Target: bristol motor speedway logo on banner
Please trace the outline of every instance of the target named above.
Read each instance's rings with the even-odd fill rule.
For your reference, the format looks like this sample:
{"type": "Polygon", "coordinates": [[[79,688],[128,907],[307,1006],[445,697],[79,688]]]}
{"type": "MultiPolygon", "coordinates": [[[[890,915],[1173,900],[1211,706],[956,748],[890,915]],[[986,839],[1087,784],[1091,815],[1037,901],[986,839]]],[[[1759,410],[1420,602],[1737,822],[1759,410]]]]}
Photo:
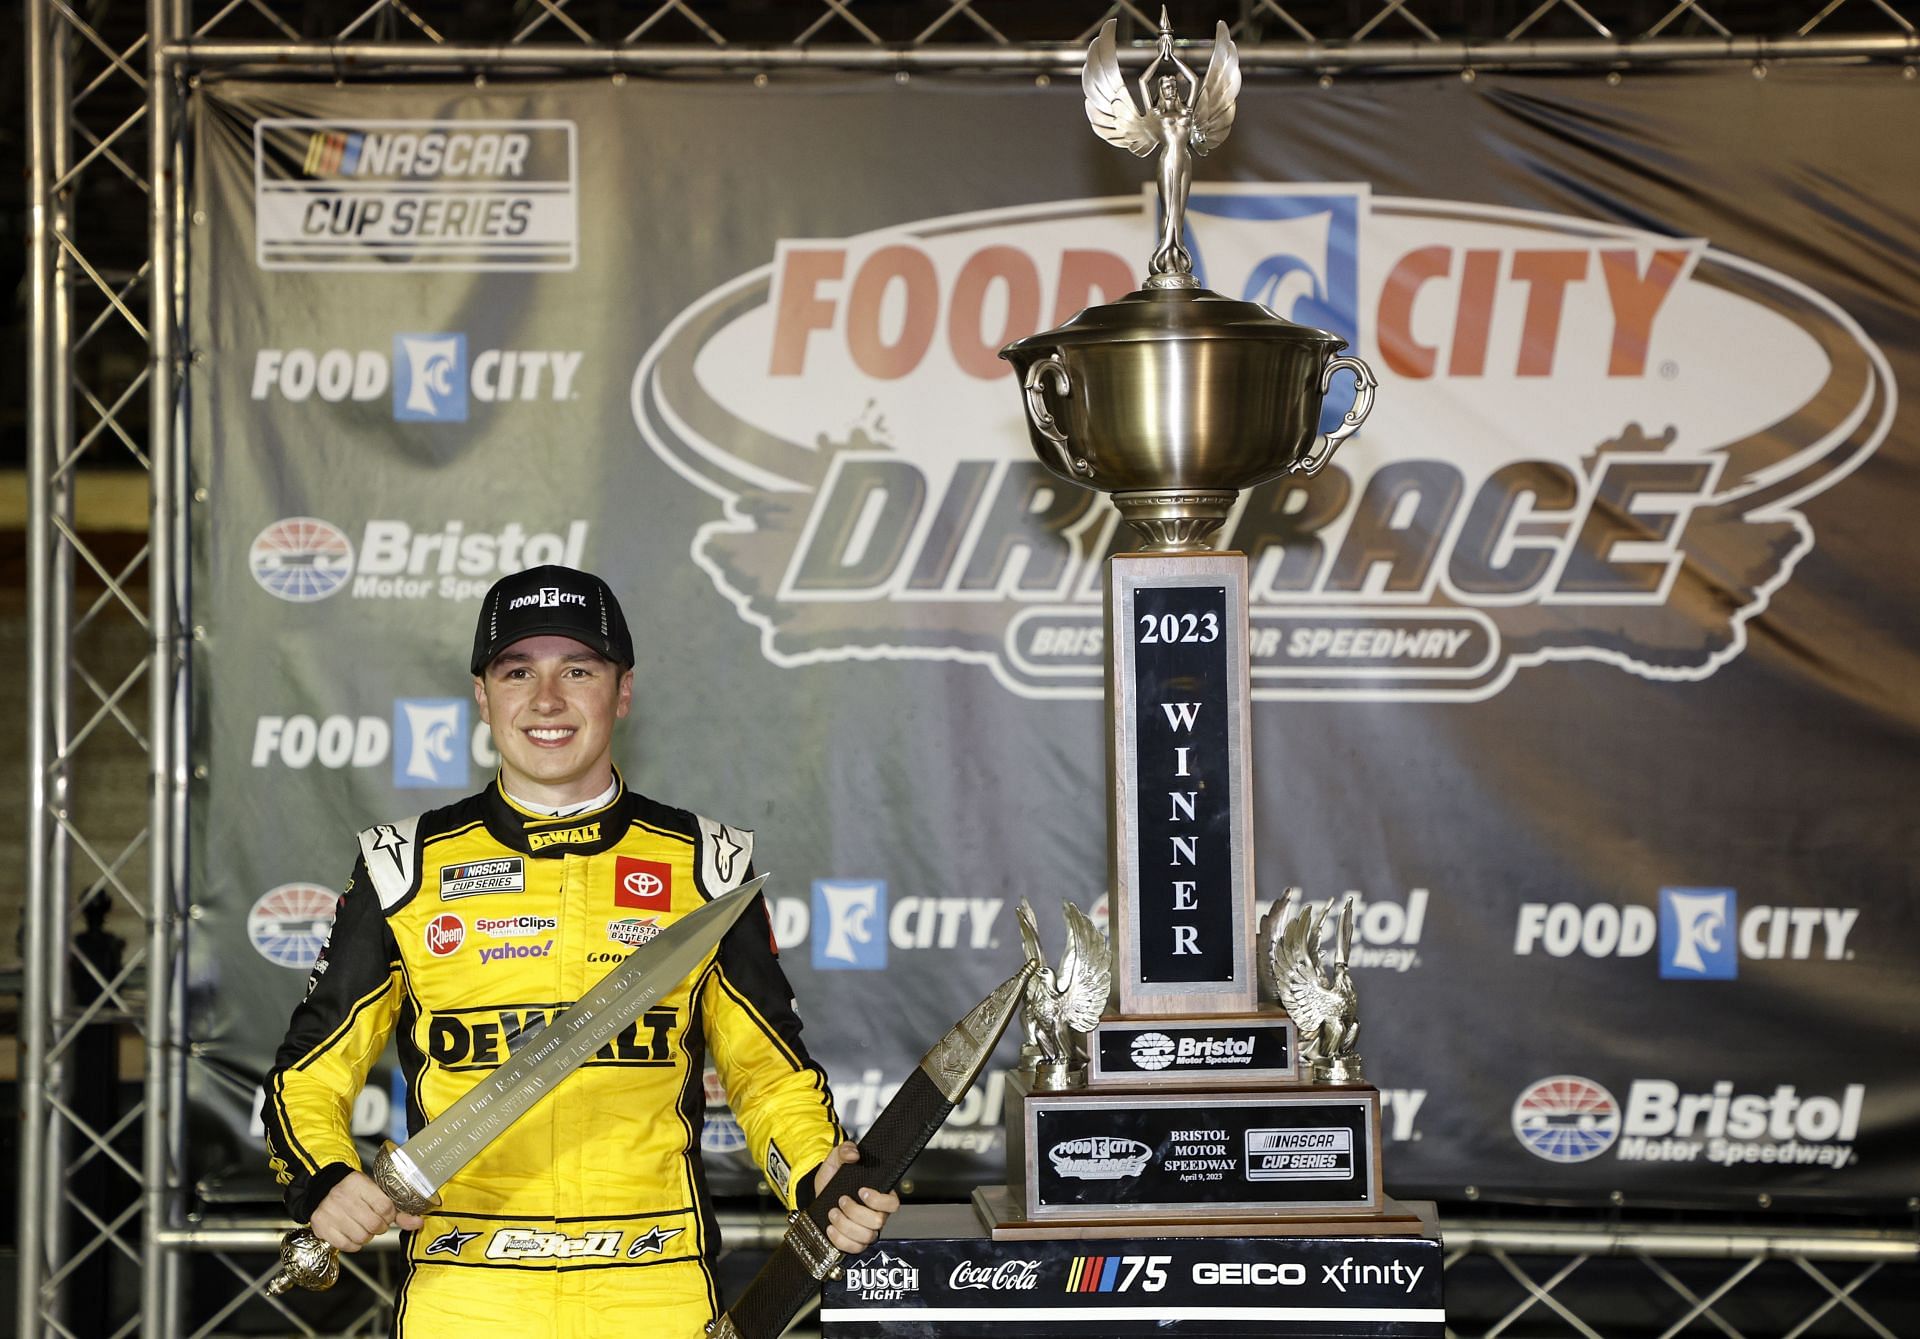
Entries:
{"type": "Polygon", "coordinates": [[[1528,1151],[1548,1161],[1566,1164],[1588,1162],[1611,1152],[1618,1161],[1632,1163],[1705,1163],[1728,1167],[1756,1164],[1842,1168],[1854,1163],[1866,1093],[1865,1084],[1848,1083],[1837,1093],[1810,1093],[1789,1082],[1742,1092],[1733,1081],[1720,1080],[1693,1092],[1668,1079],[1633,1079],[1623,1108],[1606,1086],[1583,1076],[1557,1075],[1534,1082],[1518,1096],[1512,1111],[1513,1134],[1528,1151]]]}
{"type": "Polygon", "coordinates": [[[578,261],[578,180],[576,128],[572,121],[403,120],[355,121],[265,118],[254,125],[256,264],[265,269],[525,271],[574,269],[578,261]]]}
{"type": "Polygon", "coordinates": [[[353,598],[418,600],[432,597],[461,603],[478,601],[498,577],[546,563],[580,568],[590,523],[583,519],[567,522],[563,531],[531,531],[515,520],[495,530],[482,529],[456,518],[436,530],[421,528],[405,520],[377,519],[364,522],[357,547],[344,530],[323,518],[293,515],[273,522],[260,531],[248,548],[248,567],[257,584],[268,593],[293,603],[315,603],[345,590],[353,598]]]}
{"type": "MultiPolygon", "coordinates": [[[[1702,680],[1745,648],[1745,628],[1816,540],[1799,506],[1853,471],[1887,434],[1896,396],[1886,360],[1845,311],[1793,279],[1695,240],[1563,216],[1449,201],[1374,197],[1364,185],[1196,185],[1188,212],[1198,272],[1209,288],[1344,336],[1381,378],[1373,415],[1321,474],[1247,492],[1217,540],[1250,556],[1252,685],[1260,698],[1486,699],[1528,665],[1595,659],[1653,680],[1702,680]]],[[[1102,561],[1125,540],[1106,501],[1048,475],[1032,456],[1019,387],[997,349],[1137,287],[1151,243],[1153,204],[1146,196],[1062,202],[935,219],[841,239],[782,241],[770,263],[719,288],[679,314],[639,363],[631,403],[643,439],[685,479],[724,505],[693,538],[691,553],[781,667],[878,657],[984,663],[1016,694],[1100,697],[1103,674],[1102,561]]],[[[1351,379],[1336,376],[1322,423],[1346,410],[1351,379]]]]}

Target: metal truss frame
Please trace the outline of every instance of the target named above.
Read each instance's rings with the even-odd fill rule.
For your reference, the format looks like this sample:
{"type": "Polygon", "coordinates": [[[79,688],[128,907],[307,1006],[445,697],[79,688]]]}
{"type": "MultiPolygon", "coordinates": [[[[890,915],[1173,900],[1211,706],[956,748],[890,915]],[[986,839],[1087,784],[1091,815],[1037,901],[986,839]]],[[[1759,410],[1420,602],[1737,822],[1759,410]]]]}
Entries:
{"type": "MultiPolygon", "coordinates": [[[[440,28],[473,23],[473,9],[434,0],[307,0],[293,20],[270,0],[26,0],[29,191],[28,850],[19,1090],[22,1106],[18,1335],[76,1337],[74,1282],[90,1260],[124,1258],[139,1274],[139,1308],[115,1319],[110,1336],[218,1335],[257,1294],[268,1230],[189,1218],[183,1097],[190,1054],[181,968],[192,911],[186,851],[190,609],[186,556],[191,509],[206,497],[189,491],[183,363],[186,156],[181,134],[186,89],[203,71],[236,70],[301,77],[709,72],[765,80],[799,68],[892,73],[938,70],[1048,77],[1077,70],[1085,44],[1108,16],[1144,35],[1156,27],[1146,0],[911,0],[820,0],[770,7],[791,29],[768,38],[769,7],[700,0],[529,0],[495,6],[489,30],[453,41],[440,28]],[[72,1102],[75,1041],[101,1024],[138,1033],[145,1062],[141,1101],[111,1121],[86,1116],[72,1102]],[[150,786],[143,826],[108,836],[80,815],[90,794],[88,743],[115,732],[145,755],[150,786]],[[105,465],[147,474],[151,504],[145,545],[120,557],[76,526],[75,500],[105,465]],[[139,919],[144,941],[112,972],[76,951],[75,925],[104,901],[139,919]],[[112,625],[147,648],[131,671],[104,672],[81,655],[89,635],[112,625]],[[197,1298],[188,1326],[188,1254],[211,1256],[231,1277],[225,1301],[197,1298]],[[109,1211],[73,1192],[73,1176],[91,1166],[118,1188],[109,1211]],[[95,226],[140,211],[144,230],[95,226]]],[[[1728,0],[1520,0],[1464,8],[1434,0],[1233,0],[1210,7],[1231,26],[1248,71],[1321,78],[1394,69],[1471,78],[1478,69],[1555,66],[1620,74],[1675,63],[1827,62],[1912,79],[1920,72],[1920,32],[1891,0],[1816,0],[1773,6],[1767,31],[1737,31],[1745,6],[1728,0]],[[1461,9],[1492,15],[1460,25],[1461,9]]],[[[1885,1261],[1914,1259],[1911,1237],[1864,1246],[1832,1237],[1744,1238],[1716,1249],[1744,1261],[1703,1297],[1663,1265],[1657,1243],[1529,1230],[1519,1238],[1464,1223],[1448,1226],[1453,1261],[1488,1256],[1512,1276],[1524,1295],[1495,1334],[1547,1313],[1578,1334],[1594,1334],[1565,1301],[1574,1272],[1594,1254],[1636,1253],[1688,1308],[1668,1334],[1703,1320],[1738,1339],[1722,1312],[1728,1293],[1768,1256],[1788,1257],[1824,1294],[1795,1336],[1837,1309],[1888,1336],[1855,1296],[1885,1261]],[[1844,1284],[1813,1262],[1864,1260],[1844,1284]],[[1541,1257],[1568,1261],[1536,1279],[1541,1257]]],[[[371,1292],[348,1332],[381,1327],[391,1276],[378,1253],[352,1272],[371,1292]]],[[[278,1303],[285,1327],[316,1334],[296,1309],[278,1303]]]]}

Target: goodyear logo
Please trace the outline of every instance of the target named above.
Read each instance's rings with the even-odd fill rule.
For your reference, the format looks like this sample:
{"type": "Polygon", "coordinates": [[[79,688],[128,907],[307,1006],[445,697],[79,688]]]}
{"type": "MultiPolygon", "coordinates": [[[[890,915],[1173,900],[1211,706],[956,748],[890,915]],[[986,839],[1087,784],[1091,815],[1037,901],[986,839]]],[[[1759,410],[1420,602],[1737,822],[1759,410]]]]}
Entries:
{"type": "MultiPolygon", "coordinates": [[[[1540,664],[1591,659],[1648,680],[1703,680],[1744,651],[1747,627],[1817,541],[1806,503],[1851,475],[1887,436],[1896,402],[1888,361],[1847,313],[1816,292],[1712,244],[1588,219],[1439,200],[1374,197],[1364,185],[1195,185],[1188,216],[1200,279],[1211,289],[1343,336],[1381,379],[1365,428],[1317,476],[1277,481],[1244,493],[1216,544],[1250,556],[1252,687],[1262,699],[1485,699],[1540,664]]],[[[906,224],[838,240],[782,241],[768,264],[713,291],[675,319],[638,365],[630,398],[642,436],[680,474],[729,500],[721,518],[696,531],[691,554],[780,667],[881,658],[975,662],[1020,696],[1099,698],[1104,677],[1103,559],[1131,543],[1101,495],[1060,483],[1033,458],[1019,389],[997,349],[1137,287],[1156,223],[1150,188],[1142,202],[1068,201],[906,224]]],[[[1343,371],[1328,393],[1321,427],[1344,412],[1353,392],[1343,371]]]]}
{"type": "Polygon", "coordinates": [[[530,850],[536,851],[558,845],[573,845],[586,844],[599,841],[601,833],[601,823],[596,822],[571,828],[554,831],[530,832],[527,837],[530,850]]]}

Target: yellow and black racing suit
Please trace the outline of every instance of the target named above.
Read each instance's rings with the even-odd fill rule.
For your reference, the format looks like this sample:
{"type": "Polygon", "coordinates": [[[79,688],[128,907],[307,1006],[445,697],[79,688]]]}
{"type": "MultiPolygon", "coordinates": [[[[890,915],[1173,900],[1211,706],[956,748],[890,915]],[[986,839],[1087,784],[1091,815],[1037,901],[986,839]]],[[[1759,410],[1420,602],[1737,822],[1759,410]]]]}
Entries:
{"type": "MultiPolygon", "coordinates": [[[[629,1333],[692,1339],[719,1308],[712,1262],[719,1246],[700,1156],[706,1063],[717,1069],[756,1161],[789,1209],[811,1198],[813,1171],[842,1135],[823,1072],[809,1060],[763,903],[750,907],[704,964],[441,1187],[441,1204],[405,1242],[406,1274],[395,1330],[407,1339],[497,1334],[534,1339],[629,1333]]],[[[610,804],[558,820],[516,806],[496,783],[482,793],[407,821],[368,828],[330,938],[266,1082],[264,1110],[269,1156],[293,1217],[304,1222],[338,1180],[361,1165],[348,1123],[356,1096],[392,1034],[407,1078],[408,1129],[415,1132],[499,1064],[519,1033],[571,1003],[630,951],[681,915],[749,877],[753,835],[641,797],[620,783],[610,804]]]]}

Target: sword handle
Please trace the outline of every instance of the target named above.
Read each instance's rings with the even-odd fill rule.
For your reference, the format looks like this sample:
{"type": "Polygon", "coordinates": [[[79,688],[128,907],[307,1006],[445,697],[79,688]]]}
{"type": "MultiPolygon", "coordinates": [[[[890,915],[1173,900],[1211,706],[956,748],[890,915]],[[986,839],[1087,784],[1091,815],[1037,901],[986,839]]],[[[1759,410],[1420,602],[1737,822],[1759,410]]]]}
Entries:
{"type": "MultiPolygon", "coordinates": [[[[279,1296],[296,1286],[311,1291],[322,1291],[332,1287],[340,1275],[339,1252],[305,1227],[283,1237],[280,1267],[264,1288],[268,1296],[279,1296]]],[[[424,1180],[403,1151],[389,1140],[383,1142],[369,1176],[399,1210],[420,1216],[440,1205],[439,1195],[425,1189],[424,1180]]]]}
{"type": "Polygon", "coordinates": [[[280,1296],[296,1286],[307,1290],[318,1291],[331,1288],[339,1277],[340,1265],[337,1250],[314,1234],[310,1229],[303,1228],[285,1235],[281,1248],[280,1267],[264,1288],[267,1296],[280,1296]]]}

